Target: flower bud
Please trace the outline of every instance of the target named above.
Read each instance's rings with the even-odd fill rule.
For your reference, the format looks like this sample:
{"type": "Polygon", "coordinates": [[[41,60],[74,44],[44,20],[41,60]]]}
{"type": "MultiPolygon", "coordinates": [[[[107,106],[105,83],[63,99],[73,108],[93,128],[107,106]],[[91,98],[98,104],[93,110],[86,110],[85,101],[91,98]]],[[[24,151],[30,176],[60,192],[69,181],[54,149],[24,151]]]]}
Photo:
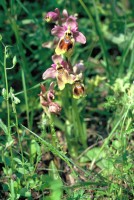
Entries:
{"type": "Polygon", "coordinates": [[[57,7],[54,12],[52,11],[48,12],[45,17],[45,21],[48,22],[53,22],[58,20],[59,18],[60,12],[59,14],[59,10],[57,7]]]}
{"type": "Polygon", "coordinates": [[[73,72],[76,74],[78,74],[84,71],[85,69],[85,67],[82,59],[80,62],[76,64],[73,68],[73,72]]]}
{"type": "Polygon", "coordinates": [[[50,113],[58,114],[61,110],[61,108],[59,104],[54,102],[51,102],[49,105],[49,109],[48,109],[50,113]]]}

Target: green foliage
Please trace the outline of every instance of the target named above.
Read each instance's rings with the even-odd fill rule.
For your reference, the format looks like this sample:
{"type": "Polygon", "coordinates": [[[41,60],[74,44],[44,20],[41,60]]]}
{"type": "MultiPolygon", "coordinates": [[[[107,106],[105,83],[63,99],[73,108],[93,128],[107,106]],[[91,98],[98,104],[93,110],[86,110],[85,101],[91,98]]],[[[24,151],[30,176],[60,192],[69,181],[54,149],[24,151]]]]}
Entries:
{"type": "MultiPolygon", "coordinates": [[[[134,154],[133,150],[134,114],[134,35],[133,30],[134,24],[133,20],[134,16],[133,8],[134,4],[133,0],[105,1],[106,0],[88,1],[89,0],[69,1],[58,0],[50,1],[27,1],[13,0],[7,1],[1,0],[0,5],[1,9],[0,16],[0,101],[0,163],[1,167],[0,174],[0,199],[26,199],[57,200],[64,199],[68,200],[99,199],[117,199],[121,200],[134,199],[134,175],[133,162],[134,154]],[[53,25],[45,23],[43,19],[47,12],[52,11],[57,7],[62,12],[63,9],[67,9],[69,14],[78,16],[79,30],[87,37],[87,42],[85,45],[75,44],[75,52],[71,61],[74,65],[79,60],[83,60],[86,68],[84,73],[85,87],[85,96],[78,100],[72,100],[68,84],[63,93],[55,88],[58,101],[63,108],[60,115],[54,116],[50,119],[44,114],[39,101],[40,83],[43,83],[42,78],[42,73],[52,65],[51,57],[54,53],[54,48],[49,49],[43,48],[42,44],[49,41],[50,47],[53,38],[50,34],[53,25]]],[[[44,81],[48,88],[49,82],[44,81]]]]}

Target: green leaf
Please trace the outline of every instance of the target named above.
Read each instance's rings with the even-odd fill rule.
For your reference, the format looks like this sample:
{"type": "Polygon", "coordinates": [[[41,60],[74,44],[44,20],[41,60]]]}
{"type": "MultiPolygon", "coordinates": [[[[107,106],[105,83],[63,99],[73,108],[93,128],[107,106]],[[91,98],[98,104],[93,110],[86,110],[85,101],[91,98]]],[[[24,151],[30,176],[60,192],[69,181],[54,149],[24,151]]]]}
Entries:
{"type": "Polygon", "coordinates": [[[2,95],[5,100],[7,99],[7,92],[5,88],[3,88],[2,91],[2,95]]]}
{"type": "Polygon", "coordinates": [[[17,62],[17,59],[15,55],[13,58],[13,66],[15,66],[17,62]]]}
{"type": "Polygon", "coordinates": [[[94,148],[90,150],[80,159],[80,162],[88,162],[90,159],[91,161],[95,158],[93,157],[98,154],[100,150],[100,148],[94,148]]]}
{"type": "Polygon", "coordinates": [[[18,164],[22,165],[22,161],[18,158],[13,158],[18,164]]]}
{"type": "Polygon", "coordinates": [[[8,184],[5,183],[5,185],[3,182],[2,186],[4,191],[7,192],[9,189],[8,184]]]}
{"type": "Polygon", "coordinates": [[[26,197],[31,197],[31,192],[26,188],[22,188],[20,191],[20,195],[26,197]]]}
{"type": "Polygon", "coordinates": [[[15,195],[14,186],[14,182],[11,178],[11,185],[10,183],[11,191],[11,195],[10,193],[11,196],[11,200],[15,199],[15,195]]]}
{"type": "MultiPolygon", "coordinates": [[[[8,157],[4,157],[4,161],[6,165],[10,167],[11,165],[11,159],[8,157]]],[[[6,172],[4,173],[10,173],[8,172],[10,171],[6,172]]]]}
{"type": "MultiPolygon", "coordinates": [[[[106,171],[104,172],[108,172],[108,170],[111,170],[111,172],[114,168],[113,163],[111,159],[107,157],[107,155],[106,151],[102,151],[99,157],[98,158],[97,162],[96,160],[96,165],[100,168],[104,170],[106,171]]],[[[82,157],[80,161],[83,162],[88,162],[89,160],[92,161],[94,160],[95,155],[99,154],[100,150],[100,148],[96,148],[98,147],[94,148],[90,150],[82,157]]]]}
{"type": "Polygon", "coordinates": [[[49,174],[52,179],[51,182],[50,187],[52,191],[51,200],[60,200],[61,198],[62,192],[63,192],[62,188],[63,184],[61,178],[57,169],[53,161],[51,161],[49,167],[50,169],[49,174]]]}
{"type": "Polygon", "coordinates": [[[0,42],[2,39],[2,35],[0,33],[0,42]]]}
{"type": "Polygon", "coordinates": [[[114,140],[112,143],[112,144],[115,149],[119,149],[121,147],[121,143],[117,140],[114,140]]]}
{"type": "Polygon", "coordinates": [[[2,130],[6,133],[4,134],[8,134],[8,130],[6,125],[5,125],[1,119],[0,120],[0,128],[2,128],[2,130]]]}
{"type": "Polygon", "coordinates": [[[14,102],[15,104],[19,104],[20,103],[20,99],[14,96],[14,102]]]}
{"type": "Polygon", "coordinates": [[[50,177],[51,177],[55,180],[61,180],[61,178],[57,169],[53,161],[51,161],[49,167],[50,171],[49,172],[50,177]]]}
{"type": "Polygon", "coordinates": [[[22,174],[29,174],[29,171],[24,168],[20,167],[16,169],[18,170],[17,171],[22,174]]]}
{"type": "Polygon", "coordinates": [[[13,145],[14,141],[11,137],[6,144],[6,147],[4,148],[7,148],[13,145]]]}
{"type": "Polygon", "coordinates": [[[6,9],[6,1],[5,0],[1,0],[0,3],[1,6],[5,9],[6,9]]]}
{"type": "Polygon", "coordinates": [[[34,160],[37,154],[37,150],[39,153],[39,148],[40,148],[37,142],[35,141],[37,140],[32,139],[34,140],[31,140],[30,148],[31,158],[32,162],[34,162],[34,160]]]}
{"type": "Polygon", "coordinates": [[[61,197],[63,192],[62,185],[60,180],[55,180],[51,182],[50,189],[52,190],[51,199],[52,200],[61,200],[61,197]]]}

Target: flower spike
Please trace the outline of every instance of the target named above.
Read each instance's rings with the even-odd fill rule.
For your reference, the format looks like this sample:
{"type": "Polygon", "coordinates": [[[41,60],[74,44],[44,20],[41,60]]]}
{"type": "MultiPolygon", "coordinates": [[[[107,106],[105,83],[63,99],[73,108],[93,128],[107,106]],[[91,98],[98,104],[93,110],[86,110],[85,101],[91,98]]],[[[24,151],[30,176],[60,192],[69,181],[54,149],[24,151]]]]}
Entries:
{"type": "MultiPolygon", "coordinates": [[[[77,17],[73,16],[69,16],[67,10],[63,10],[62,14],[60,16],[60,12],[56,8],[54,12],[48,12],[45,18],[47,22],[52,21],[57,21],[56,25],[54,27],[51,31],[51,33],[59,38],[56,43],[46,43],[45,42],[44,47],[50,48],[52,44],[55,49],[55,55],[52,56],[53,63],[50,68],[47,69],[43,74],[43,79],[45,80],[49,78],[55,78],[57,81],[58,86],[61,91],[65,88],[66,84],[72,84],[73,96],[73,98],[78,99],[83,96],[85,91],[84,86],[82,82],[82,73],[85,69],[83,62],[82,60],[78,64],[77,62],[73,68],[70,61],[70,57],[72,56],[74,50],[75,42],[80,42],[78,43],[85,44],[86,42],[86,37],[80,32],[79,31],[78,26],[77,17]],[[66,58],[66,60],[64,60],[64,55],[66,58]]],[[[54,98],[55,98],[54,91],[54,84],[52,83],[48,92],[44,87],[41,94],[40,93],[40,98],[43,98],[42,106],[44,106],[46,111],[46,106],[47,108],[47,112],[49,113],[53,112],[54,113],[58,112],[62,109],[61,108],[57,103],[53,102],[54,98]],[[45,91],[45,93],[42,92],[45,91]]]]}

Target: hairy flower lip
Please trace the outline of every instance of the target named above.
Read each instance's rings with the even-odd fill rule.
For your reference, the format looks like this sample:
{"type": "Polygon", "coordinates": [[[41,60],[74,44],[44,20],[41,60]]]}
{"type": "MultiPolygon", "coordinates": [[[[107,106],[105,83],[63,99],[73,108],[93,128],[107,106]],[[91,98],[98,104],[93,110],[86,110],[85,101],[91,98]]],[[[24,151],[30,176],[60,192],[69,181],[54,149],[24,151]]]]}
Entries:
{"type": "Polygon", "coordinates": [[[84,94],[85,90],[84,85],[81,81],[80,79],[76,79],[74,82],[73,87],[73,98],[78,99],[83,96],[84,96],[84,94]]]}

